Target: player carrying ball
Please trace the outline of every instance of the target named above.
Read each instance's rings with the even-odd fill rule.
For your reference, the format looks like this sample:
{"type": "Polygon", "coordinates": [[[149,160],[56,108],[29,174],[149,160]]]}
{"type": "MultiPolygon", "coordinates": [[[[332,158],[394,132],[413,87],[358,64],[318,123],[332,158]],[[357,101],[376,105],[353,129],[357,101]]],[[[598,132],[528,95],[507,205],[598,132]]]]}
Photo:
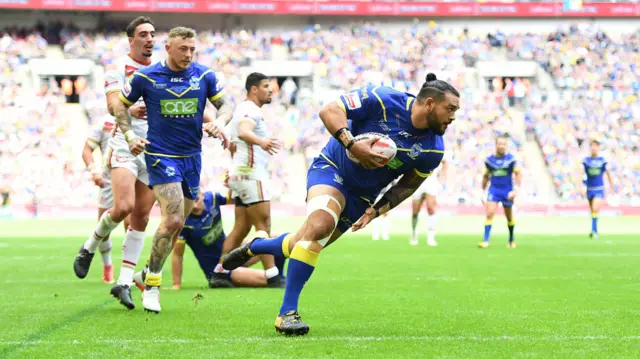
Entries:
{"type": "Polygon", "coordinates": [[[223,267],[230,271],[242,265],[253,256],[263,254],[290,257],[284,300],[275,322],[276,331],[289,335],[305,335],[310,327],[302,321],[298,312],[298,302],[302,289],[311,276],[323,248],[337,239],[350,227],[355,231],[364,228],[369,222],[400,204],[411,195],[440,163],[444,153],[444,142],[442,136],[455,118],[455,113],[459,107],[459,92],[445,81],[437,80],[435,75],[429,73],[417,97],[385,86],[358,89],[341,96],[337,102],[328,103],[320,112],[320,117],[329,132],[335,134],[309,168],[307,180],[307,220],[297,232],[287,233],[274,238],[257,238],[233,251],[223,261],[223,267]],[[395,157],[385,165],[380,164],[389,158],[372,151],[372,145],[377,141],[376,137],[356,141],[354,136],[371,132],[378,133],[393,139],[398,151],[395,157]],[[400,181],[383,195],[377,203],[371,205],[381,190],[402,174],[400,181]],[[359,165],[348,158],[346,151],[359,161],[359,165]],[[352,122],[349,129],[348,119],[352,122]]]}

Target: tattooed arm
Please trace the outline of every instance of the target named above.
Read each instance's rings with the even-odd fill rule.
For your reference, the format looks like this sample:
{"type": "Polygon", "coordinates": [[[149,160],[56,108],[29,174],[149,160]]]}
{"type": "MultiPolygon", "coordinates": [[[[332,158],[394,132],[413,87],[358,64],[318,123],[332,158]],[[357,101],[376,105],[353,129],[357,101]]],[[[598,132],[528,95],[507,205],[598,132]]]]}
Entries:
{"type": "Polygon", "coordinates": [[[417,190],[426,178],[421,174],[413,170],[412,172],[405,174],[398,182],[395,186],[391,187],[373,207],[376,212],[376,217],[384,214],[400,204],[417,190]]]}
{"type": "Polygon", "coordinates": [[[352,229],[354,232],[363,228],[375,218],[386,213],[400,204],[414,193],[421,185],[428,175],[414,170],[410,173],[404,174],[395,186],[391,187],[373,207],[367,208],[364,215],[353,225],[352,229]]]}
{"type": "Polygon", "coordinates": [[[117,123],[123,133],[126,140],[128,142],[131,153],[136,156],[145,150],[145,145],[150,143],[145,139],[137,136],[132,129],[132,118],[130,114],[129,107],[130,107],[143,96],[145,86],[147,82],[147,76],[136,72],[132,76],[129,88],[125,87],[124,86],[119,96],[120,101],[116,102],[113,107],[113,114],[116,118],[117,123]]]}
{"type": "Polygon", "coordinates": [[[215,100],[211,101],[214,106],[217,110],[216,120],[223,122],[225,126],[229,123],[232,118],[233,114],[234,108],[229,100],[226,95],[222,95],[222,96],[215,100]]]}

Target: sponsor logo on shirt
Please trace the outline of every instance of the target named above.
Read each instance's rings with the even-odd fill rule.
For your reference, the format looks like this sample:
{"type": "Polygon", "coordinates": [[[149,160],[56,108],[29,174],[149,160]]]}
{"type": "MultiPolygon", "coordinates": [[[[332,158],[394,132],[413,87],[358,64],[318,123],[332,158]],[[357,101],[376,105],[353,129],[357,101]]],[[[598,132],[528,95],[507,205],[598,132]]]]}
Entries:
{"type": "Polygon", "coordinates": [[[198,98],[188,98],[186,99],[170,99],[160,100],[161,114],[165,116],[174,117],[180,116],[181,117],[187,116],[191,116],[195,115],[198,111],[198,98]]]}
{"type": "Polygon", "coordinates": [[[360,98],[357,93],[348,93],[343,96],[347,105],[348,109],[352,110],[363,107],[360,98]]]}

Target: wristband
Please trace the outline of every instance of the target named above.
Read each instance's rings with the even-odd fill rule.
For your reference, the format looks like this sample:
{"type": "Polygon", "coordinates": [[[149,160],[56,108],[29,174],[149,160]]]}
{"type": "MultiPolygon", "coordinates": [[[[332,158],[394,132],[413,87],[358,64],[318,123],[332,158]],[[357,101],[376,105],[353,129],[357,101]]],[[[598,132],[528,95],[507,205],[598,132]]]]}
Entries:
{"type": "Polygon", "coordinates": [[[128,142],[129,142],[137,136],[134,132],[133,130],[128,130],[128,131],[124,133],[125,140],[128,142]]]}
{"type": "Polygon", "coordinates": [[[100,170],[100,169],[96,167],[95,163],[92,163],[88,165],[87,168],[93,176],[94,175],[99,175],[101,171],[100,170]]]}
{"type": "Polygon", "coordinates": [[[348,127],[343,127],[334,133],[334,137],[347,149],[351,149],[350,148],[355,142],[355,140],[348,127]]]}

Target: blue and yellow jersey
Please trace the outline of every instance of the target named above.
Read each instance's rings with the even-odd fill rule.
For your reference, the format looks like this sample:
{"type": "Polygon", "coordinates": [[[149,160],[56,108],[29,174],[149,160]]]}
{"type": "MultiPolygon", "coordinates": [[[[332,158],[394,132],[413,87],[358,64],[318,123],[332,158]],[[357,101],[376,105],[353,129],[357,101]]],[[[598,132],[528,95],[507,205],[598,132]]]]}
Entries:
{"type": "Polygon", "coordinates": [[[585,183],[588,190],[599,190],[604,189],[604,174],[606,171],[607,161],[603,157],[597,156],[599,157],[586,157],[582,163],[585,170],[585,176],[586,174],[585,183]]]}
{"type": "Polygon", "coordinates": [[[220,255],[222,250],[222,245],[226,237],[223,228],[220,206],[227,204],[230,200],[226,195],[221,193],[204,192],[204,210],[201,214],[197,215],[192,214],[187,217],[185,224],[180,234],[180,239],[188,243],[192,248],[194,252],[204,249],[208,251],[214,251],[220,255]]]}
{"type": "Polygon", "coordinates": [[[517,165],[515,156],[509,153],[508,153],[503,156],[492,155],[486,158],[485,163],[486,168],[485,173],[490,175],[490,185],[489,192],[501,192],[505,193],[511,191],[513,188],[513,174],[520,171],[517,165]]]}
{"type": "Polygon", "coordinates": [[[365,133],[374,132],[389,136],[396,144],[398,151],[396,157],[385,166],[377,169],[369,170],[352,161],[347,157],[345,148],[335,138],[331,138],[319,155],[338,169],[341,180],[350,191],[358,195],[375,196],[390,183],[401,175],[414,171],[419,175],[426,178],[440,163],[444,154],[444,142],[442,136],[438,135],[427,129],[416,129],[411,122],[411,110],[416,100],[413,95],[401,92],[385,86],[374,87],[370,86],[358,89],[341,96],[338,101],[339,107],[345,112],[350,123],[350,129],[354,136],[365,133]]]}
{"type": "Polygon", "coordinates": [[[124,103],[131,105],[136,102],[142,96],[147,108],[148,129],[147,140],[151,143],[146,146],[146,153],[154,155],[180,157],[187,157],[201,154],[201,143],[203,132],[203,114],[207,99],[211,101],[219,99],[223,94],[224,90],[211,69],[193,62],[188,69],[178,72],[173,71],[167,66],[165,60],[157,63],[134,72],[130,81],[131,87],[128,93],[123,88],[120,97],[124,103]]]}

